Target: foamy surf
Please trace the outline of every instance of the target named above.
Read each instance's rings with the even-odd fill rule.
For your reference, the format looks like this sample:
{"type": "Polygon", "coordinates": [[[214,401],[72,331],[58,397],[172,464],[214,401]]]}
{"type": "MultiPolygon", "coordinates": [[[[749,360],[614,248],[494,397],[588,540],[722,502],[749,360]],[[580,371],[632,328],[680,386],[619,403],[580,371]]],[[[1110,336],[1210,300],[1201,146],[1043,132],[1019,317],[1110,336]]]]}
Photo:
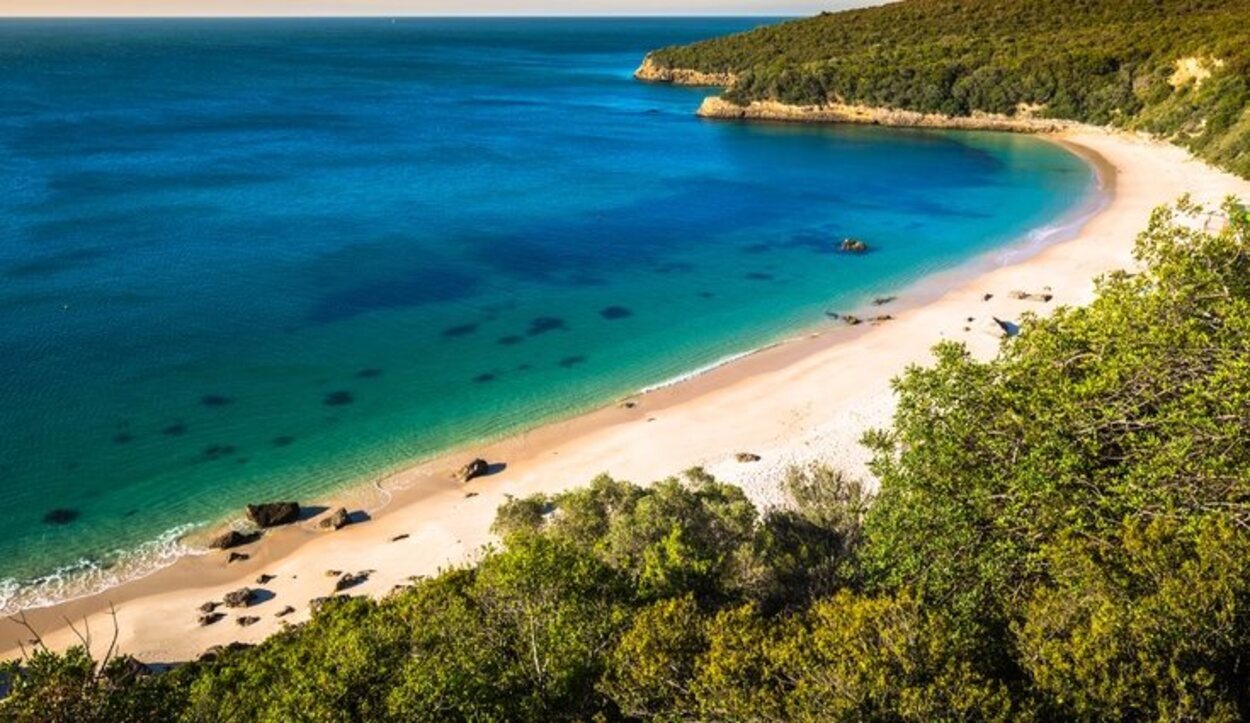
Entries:
{"type": "Polygon", "coordinates": [[[171,564],[184,555],[202,553],[202,550],[184,542],[186,535],[202,525],[184,524],[167,530],[155,538],[132,549],[116,550],[104,556],[103,560],[84,558],[63,566],[48,575],[29,580],[5,579],[0,581],[0,614],[11,615],[23,610],[54,605],[98,593],[152,573],[171,564]]]}

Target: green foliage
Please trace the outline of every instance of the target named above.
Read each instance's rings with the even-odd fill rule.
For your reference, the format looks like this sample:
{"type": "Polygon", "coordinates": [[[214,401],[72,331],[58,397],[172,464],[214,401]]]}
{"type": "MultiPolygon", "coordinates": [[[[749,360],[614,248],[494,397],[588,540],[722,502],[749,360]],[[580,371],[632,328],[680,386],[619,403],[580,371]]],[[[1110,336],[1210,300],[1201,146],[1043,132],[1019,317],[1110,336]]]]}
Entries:
{"type": "Polygon", "coordinates": [[[76,646],[58,654],[39,646],[24,661],[7,663],[0,667],[0,673],[9,683],[8,697],[0,704],[0,719],[17,723],[109,723],[117,720],[138,723],[156,723],[168,720],[169,711],[180,709],[186,700],[186,670],[164,675],[154,675],[142,664],[129,657],[108,657],[100,663],[93,659],[84,646],[76,646]]]}
{"type": "Polygon", "coordinates": [[[1070,718],[1085,720],[1241,720],[1236,695],[1245,693],[1243,654],[1250,642],[1250,627],[1243,621],[1250,602],[1250,539],[1221,514],[1201,517],[1184,532],[1175,519],[1161,518],[1124,524],[1121,546],[1098,550],[1067,536],[1048,551],[1054,581],[1036,590],[1025,611],[1019,637],[1023,662],[1038,686],[1064,705],[1070,718]]]}
{"type": "Polygon", "coordinates": [[[59,654],[41,650],[4,670],[12,692],[0,705],[0,719],[20,721],[547,721],[552,720],[869,721],[1236,721],[1250,717],[1250,681],[1244,660],[1250,637],[1250,212],[1229,201],[1213,234],[1211,214],[1184,202],[1156,212],[1137,246],[1144,271],[1106,276],[1088,308],[1061,308],[1045,319],[1028,318],[992,361],[975,361],[959,345],[940,344],[932,367],[909,369],[896,383],[898,406],[892,427],[866,435],[881,488],[870,506],[860,486],[825,468],[793,470],[780,482],[788,503],[761,513],[741,493],[699,470],[643,487],[601,476],[584,489],[506,503],[495,525],[503,540],[474,567],[450,570],[378,601],[336,597],[309,621],[251,647],[153,676],[124,658],[97,665],[81,647],[59,654]]]}
{"type": "Polygon", "coordinates": [[[725,95],[738,103],[765,98],[799,105],[838,102],[965,116],[978,111],[1014,115],[1022,105],[1041,108],[1044,116],[1147,130],[1168,138],[1243,176],[1250,176],[1250,22],[1250,0],[1033,0],[1024,3],[995,0],[905,0],[872,8],[832,13],[651,53],[651,59],[660,66],[735,73],[738,79],[725,95]],[[1211,76],[1203,80],[1173,76],[1181,59],[1198,58],[1211,76]]]}

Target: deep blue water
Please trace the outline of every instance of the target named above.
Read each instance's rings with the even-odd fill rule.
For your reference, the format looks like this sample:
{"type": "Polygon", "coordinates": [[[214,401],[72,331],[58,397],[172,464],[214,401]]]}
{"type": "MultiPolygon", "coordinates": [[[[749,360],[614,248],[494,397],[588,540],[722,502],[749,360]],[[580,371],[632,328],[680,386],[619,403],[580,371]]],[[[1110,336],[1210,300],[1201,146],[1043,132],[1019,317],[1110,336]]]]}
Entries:
{"type": "Polygon", "coordinates": [[[823,321],[826,309],[843,310],[1026,235],[1088,199],[1094,179],[1086,164],[1051,144],[1019,136],[710,123],[691,115],[705,91],[638,84],[630,74],[647,49],[753,27],[746,19],[546,20],[86,21],[0,22],[0,552],[0,578],[26,582],[59,570],[107,566],[165,531],[221,518],[256,498],[310,496],[463,441],[495,436],[597,404],[823,321]],[[866,239],[875,250],[860,257],[833,252],[845,235],[866,239]]]}

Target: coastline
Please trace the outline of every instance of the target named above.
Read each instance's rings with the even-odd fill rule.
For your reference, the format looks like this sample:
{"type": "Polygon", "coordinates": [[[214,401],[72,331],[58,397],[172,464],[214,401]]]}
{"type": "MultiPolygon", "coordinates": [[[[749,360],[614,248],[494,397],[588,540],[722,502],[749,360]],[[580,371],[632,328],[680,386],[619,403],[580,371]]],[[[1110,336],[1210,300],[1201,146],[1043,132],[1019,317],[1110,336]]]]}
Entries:
{"type": "MultiPolygon", "coordinates": [[[[1083,128],[1081,124],[1072,121],[1031,117],[1026,113],[1014,116],[975,112],[969,116],[952,116],[904,110],[855,105],[838,104],[803,106],[791,105],[773,101],[753,101],[743,107],[717,96],[712,96],[704,99],[696,113],[699,117],[711,119],[767,121],[801,123],[831,123],[881,126],[903,128],[929,128],[951,130],[968,130],[1047,134],[1058,134],[1083,128]]],[[[677,84],[686,84],[682,81],[671,80],[677,84]]]]}
{"type": "MultiPolygon", "coordinates": [[[[327,503],[367,512],[374,519],[333,532],[321,532],[313,521],[275,531],[246,549],[252,559],[228,566],[223,552],[184,557],[155,573],[97,594],[27,613],[52,648],[61,648],[75,641],[61,619],[89,617],[94,630],[109,630],[108,603],[117,604],[120,649],[152,663],[185,660],[210,646],[238,640],[255,642],[281,627],[273,613],[289,603],[297,611],[283,620],[306,620],[309,599],[329,594],[333,586],[324,570],[376,570],[359,591],[380,595],[413,575],[468,561],[491,539],[488,530],[495,509],[505,498],[583,485],[601,471],[642,483],[699,463],[724,480],[742,485],[758,504],[774,501],[768,480],[789,464],[818,458],[862,475],[866,458],[856,442],[863,429],[888,423],[892,407],[888,381],[911,363],[925,362],[931,345],[944,338],[963,339],[977,356],[993,355],[1000,335],[990,315],[1016,320],[1021,313],[1088,301],[1096,274],[1132,265],[1131,248],[1151,209],[1191,191],[1197,201],[1211,204],[1230,192],[1250,196],[1250,184],[1192,159],[1182,150],[1157,141],[1083,128],[1071,128],[1051,137],[1103,168],[1109,200],[1071,239],[1023,253],[1006,267],[984,258],[950,278],[928,279],[886,310],[897,318],[882,325],[841,328],[773,345],[635,398],[635,408],[612,406],[472,450],[418,464],[327,503]],[[252,609],[262,622],[244,629],[227,620],[202,628],[196,626],[196,607],[230,590],[250,584],[262,572],[279,576],[266,586],[276,597],[252,609]],[[451,472],[473,455],[508,464],[504,471],[460,486],[451,472]],[[1055,298],[1049,304],[1008,298],[1011,290],[1039,291],[1048,285],[1055,298]],[[740,450],[761,454],[762,462],[743,465],[731,459],[740,450]],[[750,408],[750,415],[725,414],[750,408]]],[[[7,620],[0,629],[0,648],[11,657],[23,632],[7,620]]]]}

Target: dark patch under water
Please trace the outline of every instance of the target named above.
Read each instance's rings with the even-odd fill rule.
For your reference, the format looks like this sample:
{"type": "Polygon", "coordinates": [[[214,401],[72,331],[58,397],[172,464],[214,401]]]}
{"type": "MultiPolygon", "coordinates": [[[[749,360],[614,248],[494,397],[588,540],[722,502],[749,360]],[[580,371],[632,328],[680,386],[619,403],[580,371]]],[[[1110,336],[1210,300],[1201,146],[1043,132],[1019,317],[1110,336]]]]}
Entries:
{"type": "Polygon", "coordinates": [[[473,378],[473,382],[478,383],[484,383],[493,381],[497,378],[495,374],[490,372],[486,373],[479,374],[473,378]]]}
{"type": "Polygon", "coordinates": [[[513,335],[507,335],[499,338],[497,341],[498,345],[509,346],[518,344],[524,340],[523,336],[513,335]]]}
{"type": "Polygon", "coordinates": [[[382,376],[384,370],[377,368],[367,368],[359,370],[355,375],[356,378],[361,379],[373,379],[382,376]]]}
{"type": "Polygon", "coordinates": [[[233,454],[238,450],[235,446],[226,444],[224,445],[210,445],[203,450],[203,457],[207,459],[219,459],[233,454]]]}
{"type": "Polygon", "coordinates": [[[43,523],[51,525],[63,525],[68,524],[76,520],[80,517],[80,511],[70,508],[55,508],[45,513],[43,517],[43,523]]]}
{"type": "Polygon", "coordinates": [[[323,398],[323,404],[327,406],[342,406],[354,403],[354,396],[350,391],[340,390],[329,393],[323,398]]]}
{"type": "Polygon", "coordinates": [[[476,331],[479,325],[476,323],[467,323],[448,327],[442,330],[441,336],[450,338],[466,336],[476,331]]]}
{"type": "Polygon", "coordinates": [[[567,330],[567,324],[563,319],[556,317],[537,317],[531,321],[530,325],[527,331],[527,336],[536,336],[556,330],[567,330]]]}
{"type": "Polygon", "coordinates": [[[165,427],[160,431],[167,436],[183,436],[187,431],[187,424],[180,422],[176,422],[165,427]]]}
{"type": "Polygon", "coordinates": [[[270,443],[275,447],[284,447],[289,446],[294,443],[295,437],[287,435],[284,435],[273,438],[270,443]]]}
{"type": "Polygon", "coordinates": [[[773,274],[762,272],[753,272],[745,274],[745,278],[751,280],[772,280],[775,278],[773,274]]]}
{"type": "Polygon", "coordinates": [[[121,432],[116,434],[112,437],[112,441],[116,444],[126,444],[134,440],[134,435],[127,432],[121,432]]]}
{"type": "Polygon", "coordinates": [[[628,308],[621,306],[609,306],[601,310],[600,314],[604,319],[611,320],[616,320],[626,318],[632,316],[633,312],[628,308]]]}
{"type": "Polygon", "coordinates": [[[220,407],[228,405],[233,401],[229,397],[218,394],[207,394],[201,397],[201,404],[206,407],[220,407]]]}
{"type": "Polygon", "coordinates": [[[586,362],[587,358],[582,355],[573,355],[561,359],[558,363],[559,366],[566,369],[586,362]]]}

